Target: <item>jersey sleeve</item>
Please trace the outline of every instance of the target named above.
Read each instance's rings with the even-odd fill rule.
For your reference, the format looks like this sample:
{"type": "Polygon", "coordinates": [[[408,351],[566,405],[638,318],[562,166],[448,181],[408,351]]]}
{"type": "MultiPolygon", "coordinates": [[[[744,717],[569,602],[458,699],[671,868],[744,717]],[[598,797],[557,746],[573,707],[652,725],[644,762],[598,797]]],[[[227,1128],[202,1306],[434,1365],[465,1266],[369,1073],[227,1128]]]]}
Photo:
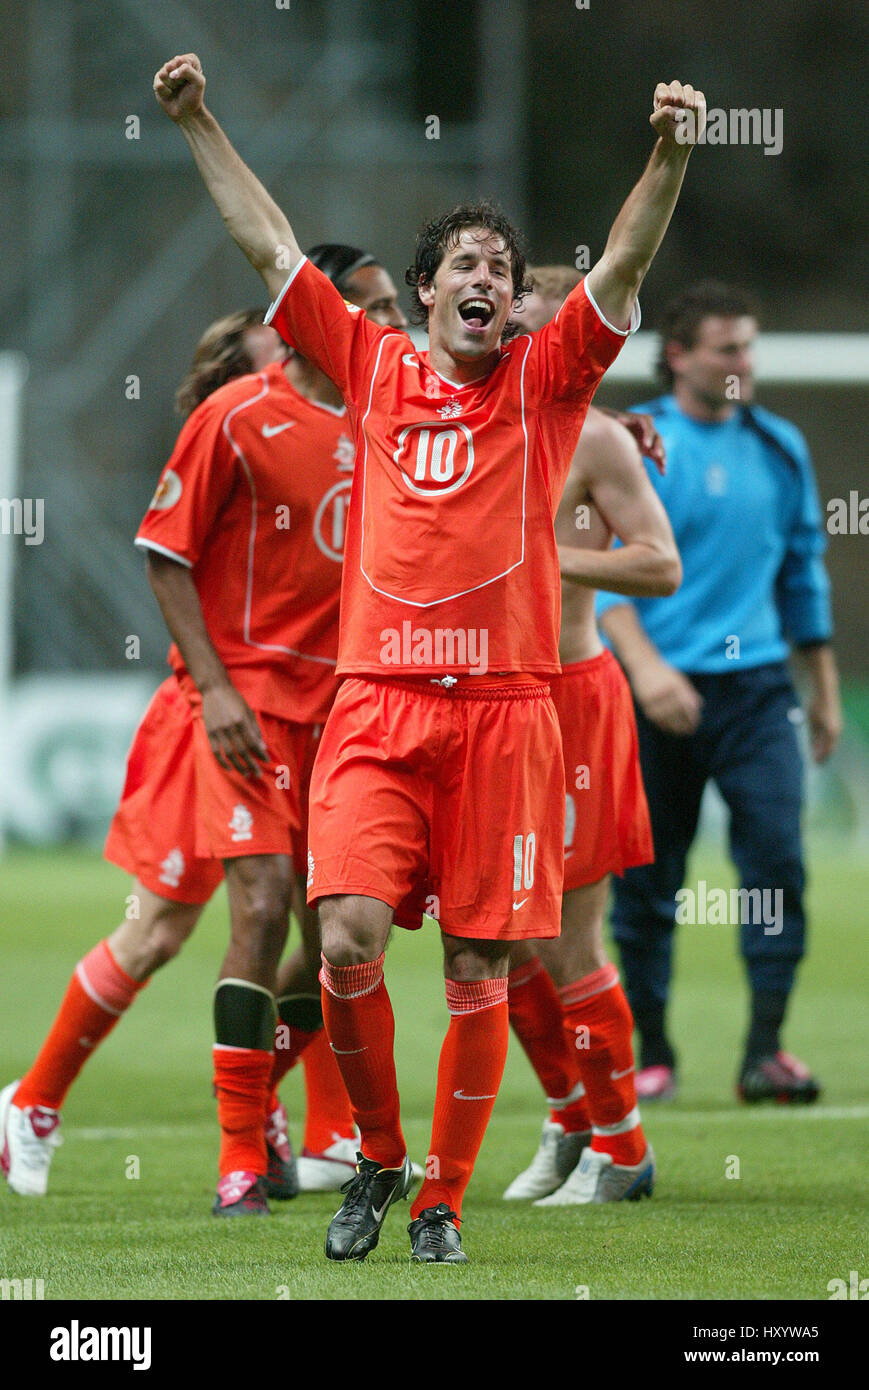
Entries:
{"type": "Polygon", "coordinates": [[[326,276],[304,256],[294,269],[282,291],[267,312],[264,322],[274,327],[283,339],[322,370],[338,388],[347,404],[355,404],[362,389],[366,362],[372,347],[387,330],[372,323],[359,306],[349,304],[326,276]]]}
{"type": "Polygon", "coordinates": [[[618,355],[626,339],[640,326],[639,304],[635,303],[630,329],[618,330],[606,320],[583,279],[568,295],[556,316],[533,337],[529,356],[538,404],[562,404],[583,414],[605,372],[618,355]]]}
{"type": "MultiPolygon", "coordinates": [[[[223,428],[227,412],[210,398],[202,403],[185,422],[170,458],[164,468],[153,497],[135,538],[137,549],[157,551],[191,568],[197,561],[217,515],[233,488],[236,474],[235,454],[223,428]]],[[[252,389],[262,389],[261,378],[252,378],[252,389]]]]}

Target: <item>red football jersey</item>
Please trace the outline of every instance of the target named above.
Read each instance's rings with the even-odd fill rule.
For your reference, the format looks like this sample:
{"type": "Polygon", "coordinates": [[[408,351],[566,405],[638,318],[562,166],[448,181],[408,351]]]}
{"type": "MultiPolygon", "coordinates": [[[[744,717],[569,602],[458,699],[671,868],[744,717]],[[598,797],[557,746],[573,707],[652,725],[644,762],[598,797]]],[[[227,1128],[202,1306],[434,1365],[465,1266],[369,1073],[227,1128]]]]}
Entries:
{"type": "MultiPolygon", "coordinates": [[[[251,706],[300,723],[323,722],[336,692],[339,601],[345,518],[352,483],[354,447],[346,411],[304,399],[289,383],[279,363],[232,381],[209,396],[186,421],[135,540],[137,546],[170,556],[191,568],[209,636],[237,688],[251,706]]],[[[190,689],[181,653],[173,643],[168,660],[190,689]]]]}
{"type": "Polygon", "coordinates": [[[404,333],[372,324],[306,259],[301,260],[265,319],[332,378],[348,405],[357,444],[358,463],[349,508],[343,582],[338,674],[403,674],[559,671],[560,577],[553,522],[573,450],[595,387],[628,335],[607,325],[582,284],[570,294],[555,319],[536,334],[522,336],[504,346],[493,370],[482,380],[462,386],[439,376],[404,333]]]}

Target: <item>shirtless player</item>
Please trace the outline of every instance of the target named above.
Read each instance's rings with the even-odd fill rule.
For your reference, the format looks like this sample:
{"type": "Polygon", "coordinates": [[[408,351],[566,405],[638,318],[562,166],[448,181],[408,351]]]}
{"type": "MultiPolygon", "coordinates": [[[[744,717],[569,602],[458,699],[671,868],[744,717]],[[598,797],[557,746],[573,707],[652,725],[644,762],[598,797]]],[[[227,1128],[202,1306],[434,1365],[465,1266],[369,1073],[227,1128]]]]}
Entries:
{"type": "MultiPolygon", "coordinates": [[[[565,865],[561,937],[548,941],[515,944],[512,950],[508,997],[510,1020],[544,1088],[550,1108],[535,1159],[506,1189],[505,1199],[538,1199],[540,1205],[585,1204],[651,1195],[655,1157],[644,1136],[636,1103],[629,1006],[602,940],[611,873],[653,860],[651,829],[639,764],[636,727],[628,684],[615,658],[602,645],[594,619],[594,589],[598,586],[628,594],[668,595],[678,587],[682,572],[669,521],[644,469],[637,443],[663,467],[660,445],[648,420],[622,417],[636,438],[617,420],[592,406],[574,454],[556,520],[562,581],[562,615],[559,648],[563,674],[549,680],[562,734],[566,782],[565,865]],[[614,533],[624,544],[614,551],[609,548],[614,533]]],[[[534,332],[550,320],[581,277],[572,267],[545,266],[530,271],[534,289],[515,318],[534,332]]]]}

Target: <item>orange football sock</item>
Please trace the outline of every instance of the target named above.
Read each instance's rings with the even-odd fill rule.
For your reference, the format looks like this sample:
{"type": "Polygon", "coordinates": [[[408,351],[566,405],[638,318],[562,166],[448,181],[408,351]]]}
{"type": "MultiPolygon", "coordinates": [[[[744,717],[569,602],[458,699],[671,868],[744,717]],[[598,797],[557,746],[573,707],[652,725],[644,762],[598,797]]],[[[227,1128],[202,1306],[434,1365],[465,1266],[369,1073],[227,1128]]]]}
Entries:
{"type": "Polygon", "coordinates": [[[426,1161],[426,1176],[410,1210],[413,1220],[425,1209],[443,1202],[460,1217],[462,1200],[495,1102],[505,1063],[509,1036],[507,979],[497,978],[475,982],[446,981],[446,996],[451,1018],[440,1056],[430,1151],[426,1161]]]}
{"type": "Polygon", "coordinates": [[[538,956],[512,970],[508,977],[509,1020],[542,1086],[550,1108],[550,1119],[562,1125],[566,1132],[572,1133],[591,1129],[591,1124],[576,1052],[564,1029],[562,1006],[552,980],[538,956]]]}
{"type": "Polygon", "coordinates": [[[360,1148],[364,1155],[385,1167],[400,1167],[407,1153],[399,1116],[399,1101],[394,1060],[394,1020],[391,1003],[383,978],[383,953],[376,960],[346,967],[333,966],[323,957],[321,974],[323,1015],[327,1034],[349,1096],[353,1120],[361,1132],[360,1148]]]}
{"type": "Polygon", "coordinates": [[[646,1148],[636,1097],[632,1043],[633,1018],[615,966],[611,963],[561,989],[565,1032],[577,1045],[577,1055],[592,1118],[592,1149],[611,1154],[616,1164],[634,1165],[641,1160],[646,1148]]]}
{"type": "Polygon", "coordinates": [[[118,966],[107,941],[103,939],[77,964],[53,1024],[32,1067],[22,1079],[13,1099],[15,1105],[22,1108],[36,1105],[59,1110],[69,1088],[90,1055],[113,1028],[145,983],[136,981],[118,966]]]}
{"type": "Polygon", "coordinates": [[[234,1171],[247,1170],[263,1176],[267,1173],[267,1156],[265,1136],[266,1112],[271,1090],[272,1053],[257,1049],[215,1044],[213,1048],[214,1081],[221,1137],[218,1174],[222,1177],[234,1171]]]}
{"type": "Polygon", "coordinates": [[[284,1077],[297,1063],[301,1057],[323,1031],[322,1027],[309,1031],[279,1021],[276,1027],[276,1035],[272,1079],[272,1085],[275,1089],[284,1077]]]}
{"type": "Polygon", "coordinates": [[[306,1093],[306,1116],[304,1136],[304,1149],[310,1153],[321,1153],[337,1141],[355,1137],[355,1124],[349,1098],[336,1058],[324,1029],[321,1029],[304,1053],[302,1059],[306,1093]]]}

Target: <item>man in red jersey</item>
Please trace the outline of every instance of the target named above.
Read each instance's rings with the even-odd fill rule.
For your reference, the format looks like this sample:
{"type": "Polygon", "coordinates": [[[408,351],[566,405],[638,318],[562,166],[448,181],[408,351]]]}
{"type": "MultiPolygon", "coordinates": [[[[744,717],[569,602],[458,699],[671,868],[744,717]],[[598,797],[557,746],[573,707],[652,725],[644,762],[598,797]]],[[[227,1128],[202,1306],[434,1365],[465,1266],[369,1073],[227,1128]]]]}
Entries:
{"type": "Polygon", "coordinates": [[[400,1123],[393,1050],[394,1018],[383,978],[384,950],[392,920],[424,905],[441,924],[450,1024],[440,1058],[431,1150],[409,1230],[413,1260],[463,1263],[458,1224],[462,1200],[500,1082],[507,1046],[507,976],[511,940],[558,936],[562,880],[564,783],[559,730],[545,678],[559,672],[560,582],[553,519],[575,443],[595,387],[638,317],[635,297],[675,207],[691,146],[682,142],[681,111],[695,111],[694,131],[703,127],[704,98],[690,86],[659,84],[651,121],[658,137],[648,167],[613,226],[604,255],[550,325],[535,335],[502,342],[510,312],[526,291],[524,257],[510,222],[488,204],[462,206],[424,228],[408,278],[429,332],[430,352],[410,351],[405,336],[369,325],[303,257],[289,223],[237,155],[203,102],[205,77],[194,54],[165,63],[154,79],[156,97],[178,124],[230,231],[276,297],[268,320],[335,381],[351,412],[359,456],[348,515],[338,674],[345,677],[322,738],[312,785],[307,895],[320,909],[324,1018],[362,1136],[357,1175],[329,1228],[325,1251],[332,1260],[363,1259],[376,1244],[387,1209],[409,1189],[410,1169],[400,1123]]]}
{"type": "MultiPolygon", "coordinates": [[[[681,567],[670,523],[643,465],[636,442],[663,468],[662,446],[649,417],[611,415],[591,407],[573,456],[555,522],[562,571],[561,675],[550,680],[562,735],[566,786],[565,863],[560,938],[551,941],[518,944],[512,949],[508,996],[510,1020],[542,1084],[550,1109],[534,1161],[505,1190],[506,1200],[535,1199],[538,1205],[565,1205],[631,1199],[653,1190],[654,1155],[643,1134],[635,1091],[631,1014],[615,968],[608,959],[602,936],[611,874],[653,859],[651,825],[640,770],[637,734],[630,689],[618,663],[600,641],[594,615],[594,587],[632,594],[667,595],[680,583],[681,567]],[[623,545],[609,549],[614,534],[623,545]]],[[[581,278],[572,266],[544,266],[531,270],[533,287],[515,321],[532,333],[550,322],[581,278]]]]}
{"type": "MultiPolygon", "coordinates": [[[[320,727],[334,698],[340,565],[354,454],[343,405],[331,380],[286,347],[255,311],[220,320],[204,334],[177,400],[190,413],[136,540],[148,552],[150,576],[177,644],[169,652],[175,674],[157,690],[133,741],[123,796],[105,847],[107,857],[133,873],[135,913],[79,963],[57,1019],[32,1069],[3,1092],[4,1169],[13,1191],[44,1194],[63,1098],[81,1067],[156,968],[177,953],[227,869],[233,937],[217,989],[215,1069],[223,1138],[217,1213],[265,1213],[266,1158],[269,1195],[291,1197],[297,1188],[276,1083],[321,1028],[318,931],[311,911],[299,910],[306,946],[281,967],[278,983],[280,1021],[276,1035],[272,991],[296,872],[304,877],[307,786],[320,727]]],[[[376,322],[404,326],[394,285],[374,257],[355,248],[332,245],[315,248],[311,256],[376,322]]],[[[306,1084],[318,1114],[328,1168],[348,1171],[333,1149],[352,1144],[353,1122],[333,1056],[316,1045],[306,1084]]],[[[311,1186],[323,1186],[322,1160],[313,1158],[311,1186]]]]}

